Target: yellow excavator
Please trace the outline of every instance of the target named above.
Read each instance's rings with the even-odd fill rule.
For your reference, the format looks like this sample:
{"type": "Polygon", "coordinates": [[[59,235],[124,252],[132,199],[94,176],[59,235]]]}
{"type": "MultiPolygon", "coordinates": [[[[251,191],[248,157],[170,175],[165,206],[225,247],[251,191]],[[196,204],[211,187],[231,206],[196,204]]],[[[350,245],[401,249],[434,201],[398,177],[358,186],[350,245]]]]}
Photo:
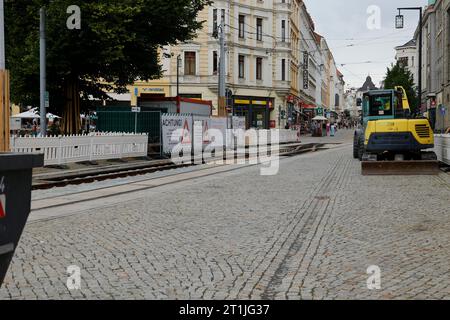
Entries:
{"type": "Polygon", "coordinates": [[[434,148],[434,135],[428,119],[413,117],[405,90],[402,86],[398,86],[394,89],[384,90],[370,90],[363,95],[361,128],[355,131],[353,147],[353,156],[362,162],[362,175],[406,175],[437,174],[439,170],[439,164],[435,153],[427,150],[434,148]]]}

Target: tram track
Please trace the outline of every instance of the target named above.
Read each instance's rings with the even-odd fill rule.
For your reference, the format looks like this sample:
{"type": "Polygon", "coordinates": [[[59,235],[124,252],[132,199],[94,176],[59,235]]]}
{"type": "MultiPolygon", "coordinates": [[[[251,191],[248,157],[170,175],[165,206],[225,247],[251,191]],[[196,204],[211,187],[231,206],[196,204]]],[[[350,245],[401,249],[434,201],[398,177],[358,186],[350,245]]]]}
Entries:
{"type": "MultiPolygon", "coordinates": [[[[134,176],[143,175],[160,171],[166,171],[195,166],[196,164],[191,163],[181,164],[176,164],[168,160],[157,160],[146,163],[140,163],[136,165],[125,165],[122,167],[102,168],[97,171],[87,170],[89,171],[79,173],[75,172],[58,175],[39,175],[34,177],[32,186],[32,190],[44,190],[59,187],[63,187],[71,185],[77,185],[120,178],[124,178],[134,176]]],[[[279,156],[282,157],[294,156],[304,153],[318,151],[325,145],[321,143],[310,143],[308,144],[299,144],[280,146],[279,156]]],[[[246,154],[247,160],[250,156],[248,150],[246,154]]]]}

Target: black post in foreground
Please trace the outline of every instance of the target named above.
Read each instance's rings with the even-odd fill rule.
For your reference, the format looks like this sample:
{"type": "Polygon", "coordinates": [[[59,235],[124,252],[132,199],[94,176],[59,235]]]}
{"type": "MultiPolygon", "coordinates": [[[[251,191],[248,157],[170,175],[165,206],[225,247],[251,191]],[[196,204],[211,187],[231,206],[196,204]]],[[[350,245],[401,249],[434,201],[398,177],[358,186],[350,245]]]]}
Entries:
{"type": "Polygon", "coordinates": [[[31,199],[32,171],[33,167],[40,167],[44,165],[44,156],[35,154],[24,154],[0,153],[0,288],[2,284],[18,244],[30,212],[31,199]]]}

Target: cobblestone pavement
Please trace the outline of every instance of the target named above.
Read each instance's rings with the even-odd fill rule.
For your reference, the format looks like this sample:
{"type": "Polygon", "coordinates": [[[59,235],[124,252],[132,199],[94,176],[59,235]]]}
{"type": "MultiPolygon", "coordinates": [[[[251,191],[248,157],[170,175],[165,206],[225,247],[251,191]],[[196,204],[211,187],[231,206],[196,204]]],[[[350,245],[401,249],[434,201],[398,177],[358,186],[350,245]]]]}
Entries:
{"type": "Polygon", "coordinates": [[[359,161],[352,159],[350,144],[339,148],[282,160],[279,176],[261,177],[257,166],[149,190],[142,199],[96,209],[70,216],[28,224],[0,294],[0,299],[44,298],[57,299],[87,298],[98,299],[301,299],[394,299],[401,298],[450,299],[450,175],[442,173],[438,176],[398,177],[361,177],[359,161]],[[66,286],[67,277],[66,268],[74,264],[81,268],[81,290],[69,291],[66,286]],[[377,265],[381,270],[381,290],[367,290],[367,267],[377,265]]]}

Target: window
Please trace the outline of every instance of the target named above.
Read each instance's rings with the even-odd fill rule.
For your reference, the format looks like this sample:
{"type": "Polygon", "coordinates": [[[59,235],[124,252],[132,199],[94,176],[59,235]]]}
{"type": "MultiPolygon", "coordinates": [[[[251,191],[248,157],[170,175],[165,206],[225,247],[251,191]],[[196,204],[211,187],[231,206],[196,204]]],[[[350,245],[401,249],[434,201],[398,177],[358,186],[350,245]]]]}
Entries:
{"type": "Polygon", "coordinates": [[[261,57],[257,57],[256,60],[256,79],[258,80],[262,80],[262,59],[261,57]]]}
{"type": "Polygon", "coordinates": [[[263,30],[262,26],[263,20],[262,18],[258,18],[256,19],[257,25],[257,30],[256,35],[257,41],[262,41],[263,31],[261,30],[263,30]]]}
{"type": "Polygon", "coordinates": [[[282,42],[285,42],[286,40],[286,22],[287,21],[283,20],[281,22],[281,36],[282,42]]]}
{"type": "Polygon", "coordinates": [[[184,72],[185,75],[195,75],[196,73],[196,52],[185,52],[184,72]]]}
{"type": "Polygon", "coordinates": [[[281,80],[284,81],[286,80],[286,68],[285,61],[286,63],[285,59],[282,59],[281,70],[281,80]]]}
{"type": "Polygon", "coordinates": [[[221,9],[221,22],[224,26],[225,24],[225,9],[221,9]]]}
{"type": "Polygon", "coordinates": [[[238,57],[239,63],[239,78],[244,79],[245,77],[245,57],[243,55],[239,55],[239,59],[238,57]]]}
{"type": "Polygon", "coordinates": [[[408,59],[408,57],[402,57],[398,59],[399,65],[404,66],[402,67],[407,67],[409,62],[408,59]]]}
{"type": "Polygon", "coordinates": [[[392,105],[392,99],[391,95],[364,95],[365,103],[365,114],[369,116],[388,116],[393,114],[392,105]]]}
{"type": "Polygon", "coordinates": [[[244,38],[245,30],[245,16],[243,15],[239,15],[239,38],[244,38]]]}
{"type": "Polygon", "coordinates": [[[337,94],[335,94],[335,106],[338,107],[340,106],[340,96],[337,94]]]}
{"type": "Polygon", "coordinates": [[[218,59],[218,55],[217,51],[213,51],[213,74],[216,75],[218,74],[218,63],[219,65],[218,59]]]}
{"type": "Polygon", "coordinates": [[[217,9],[213,9],[213,36],[216,37],[217,37],[218,33],[218,16],[217,9]]]}

